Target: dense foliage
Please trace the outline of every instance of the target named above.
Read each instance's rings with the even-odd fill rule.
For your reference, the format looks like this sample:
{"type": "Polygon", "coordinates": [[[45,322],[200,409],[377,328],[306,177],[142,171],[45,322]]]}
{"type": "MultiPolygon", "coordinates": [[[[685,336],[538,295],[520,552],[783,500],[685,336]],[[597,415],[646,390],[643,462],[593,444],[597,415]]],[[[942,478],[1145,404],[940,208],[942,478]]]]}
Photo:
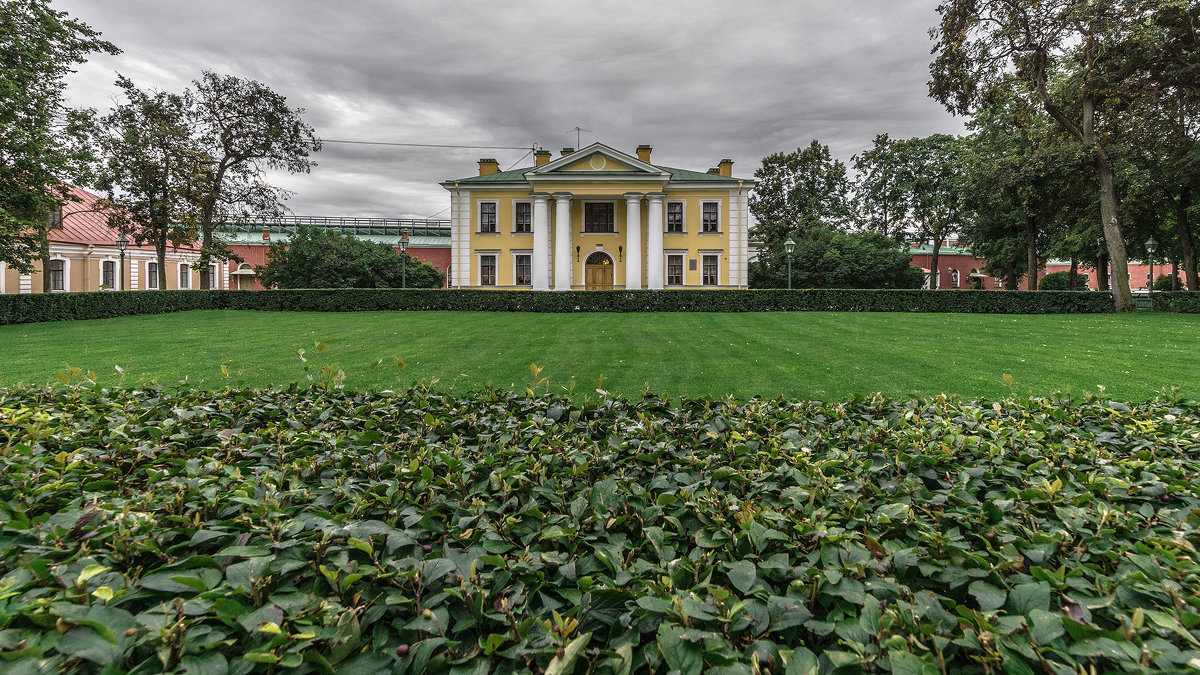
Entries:
{"type": "MultiPolygon", "coordinates": [[[[1060,271],[1044,275],[1038,283],[1038,290],[1045,291],[1060,291],[1069,290],[1071,285],[1071,273],[1068,271],[1060,271]]],[[[1078,290],[1088,290],[1088,275],[1083,273],[1076,273],[1075,283],[1078,290]]]]}
{"type": "Polygon", "coordinates": [[[863,290],[853,289],[765,290],[575,291],[567,292],[413,289],[298,289],[266,291],[209,290],[20,294],[0,295],[0,325],[33,322],[101,318],[205,309],[281,311],[370,311],[419,310],[549,312],[666,312],[831,311],[942,312],[1009,314],[1098,313],[1110,311],[1104,295],[1084,292],[1009,292],[960,290],[950,294],[916,290],[863,290]]]}
{"type": "Polygon", "coordinates": [[[0,262],[29,273],[35,261],[47,254],[45,238],[51,217],[70,194],[63,180],[80,177],[90,158],[78,140],[82,135],[81,116],[66,107],[65,78],[93,52],[115,53],[119,50],[87,25],[52,7],[49,0],[0,0],[0,179],[0,262]]]}
{"type": "Polygon", "coordinates": [[[577,405],[555,397],[486,392],[458,399],[418,389],[399,395],[351,395],[318,387],[300,391],[164,392],[82,388],[0,391],[0,643],[8,672],[277,672],[534,672],[825,673],[837,668],[902,673],[1175,671],[1200,662],[1200,532],[1200,409],[1189,403],[1124,404],[1099,400],[975,403],[863,400],[838,402],[609,399],[577,405]]]}
{"type": "MultiPolygon", "coordinates": [[[[841,232],[823,227],[815,227],[794,238],[796,246],[791,258],[792,287],[797,288],[847,288],[868,289],[901,288],[913,289],[921,287],[925,281],[923,271],[911,265],[911,255],[907,249],[898,247],[896,241],[884,235],[876,233],[841,232]]],[[[787,288],[788,262],[786,252],[784,256],[763,257],[751,264],[749,278],[750,288],[787,288]]]]}
{"type": "Polygon", "coordinates": [[[442,273],[433,266],[401,253],[390,245],[372,242],[338,232],[315,228],[301,227],[287,239],[273,242],[269,247],[266,264],[257,269],[261,281],[265,286],[285,289],[308,288],[400,288],[404,285],[410,288],[441,288],[445,282],[442,273]]]}

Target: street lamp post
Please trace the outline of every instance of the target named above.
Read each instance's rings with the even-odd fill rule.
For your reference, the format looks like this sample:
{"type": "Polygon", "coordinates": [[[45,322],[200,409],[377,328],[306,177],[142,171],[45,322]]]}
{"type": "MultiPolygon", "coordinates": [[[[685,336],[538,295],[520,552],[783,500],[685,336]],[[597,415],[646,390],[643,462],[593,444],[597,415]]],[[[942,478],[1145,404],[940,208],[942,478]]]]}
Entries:
{"type": "Polygon", "coordinates": [[[1153,287],[1155,279],[1154,270],[1154,254],[1157,248],[1157,243],[1152,235],[1146,243],[1146,248],[1150,256],[1150,277],[1148,287],[1148,292],[1153,292],[1153,287]]]}
{"type": "Polygon", "coordinates": [[[796,246],[796,242],[789,237],[785,242],[785,250],[787,254],[788,270],[788,290],[792,290],[792,255],[796,246]]]}
{"type": "Polygon", "coordinates": [[[409,243],[409,237],[408,233],[403,233],[400,242],[400,247],[402,255],[402,288],[406,288],[406,279],[407,255],[406,251],[409,243]]]}
{"type": "Polygon", "coordinates": [[[119,251],[120,263],[120,278],[119,287],[121,291],[125,291],[125,252],[128,245],[129,241],[125,235],[121,233],[116,240],[116,244],[119,251]]]}

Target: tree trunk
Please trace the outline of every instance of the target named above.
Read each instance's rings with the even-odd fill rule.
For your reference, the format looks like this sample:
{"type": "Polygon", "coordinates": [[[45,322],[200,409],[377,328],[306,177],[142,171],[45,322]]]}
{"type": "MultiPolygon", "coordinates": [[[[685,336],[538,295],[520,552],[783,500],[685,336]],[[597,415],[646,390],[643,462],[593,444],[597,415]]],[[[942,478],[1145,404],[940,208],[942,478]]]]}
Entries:
{"type": "Polygon", "coordinates": [[[1078,259],[1073,254],[1070,260],[1069,283],[1068,287],[1070,291],[1074,291],[1078,290],[1077,286],[1078,272],[1078,259]]]}
{"type": "Polygon", "coordinates": [[[1197,271],[1196,251],[1190,229],[1189,217],[1189,211],[1191,204],[1191,196],[1190,185],[1181,187],[1179,198],[1177,202],[1176,230],[1182,251],[1182,264],[1185,277],[1187,290],[1194,291],[1200,291],[1200,278],[1197,271]]]}
{"type": "Polygon", "coordinates": [[[1114,305],[1118,312],[1135,311],[1135,307],[1131,293],[1126,250],[1121,228],[1117,213],[1114,173],[1109,157],[1103,146],[1098,143],[1095,132],[1095,102],[1091,96],[1086,96],[1082,103],[1083,112],[1082,141],[1086,149],[1092,153],[1099,180],[1102,227],[1112,269],[1112,290],[1114,305]]]}
{"type": "Polygon", "coordinates": [[[51,277],[49,265],[50,261],[49,236],[48,230],[41,239],[40,243],[42,280],[42,290],[45,294],[51,292],[51,277]]]}
{"type": "Polygon", "coordinates": [[[1009,267],[1005,273],[1003,284],[1003,290],[1018,290],[1019,285],[1017,276],[1014,267],[1009,267]]]}
{"type": "Polygon", "coordinates": [[[942,238],[935,235],[930,267],[930,287],[934,290],[940,289],[939,278],[939,271],[938,269],[940,248],[942,244],[942,238]]]}
{"type": "Polygon", "coordinates": [[[1171,291],[1179,291],[1179,280],[1178,275],[1179,261],[1176,259],[1172,259],[1171,264],[1171,291]]]}
{"type": "Polygon", "coordinates": [[[166,241],[165,236],[155,241],[155,248],[158,265],[158,286],[159,290],[167,290],[167,280],[165,258],[166,241]]]}
{"type": "Polygon", "coordinates": [[[1097,289],[1100,291],[1109,292],[1108,258],[1107,253],[1101,253],[1097,259],[1097,289]]]}
{"type": "Polygon", "coordinates": [[[1033,217],[1027,217],[1026,224],[1027,275],[1027,290],[1033,291],[1037,290],[1038,274],[1038,260],[1036,244],[1036,237],[1037,233],[1035,223],[1033,217]]]}

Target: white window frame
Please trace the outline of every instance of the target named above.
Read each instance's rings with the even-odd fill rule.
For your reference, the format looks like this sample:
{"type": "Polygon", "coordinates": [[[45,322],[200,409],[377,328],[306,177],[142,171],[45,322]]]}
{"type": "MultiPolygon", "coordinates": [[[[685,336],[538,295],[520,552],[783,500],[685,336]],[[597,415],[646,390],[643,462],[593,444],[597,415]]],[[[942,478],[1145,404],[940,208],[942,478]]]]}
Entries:
{"type": "Polygon", "coordinates": [[[687,259],[688,251],[684,250],[669,250],[664,252],[664,287],[682,287],[686,286],[687,259]],[[680,278],[680,283],[676,284],[670,283],[670,258],[677,255],[680,259],[680,267],[681,271],[680,278]]]}
{"type": "Polygon", "coordinates": [[[617,206],[618,200],[583,200],[581,208],[580,230],[577,234],[584,235],[616,236],[620,233],[617,227],[617,206]],[[612,205],[612,232],[595,232],[586,230],[587,222],[587,204],[607,203],[612,205]]]}
{"type": "Polygon", "coordinates": [[[519,235],[531,235],[533,230],[533,200],[513,200],[512,205],[512,234],[519,235]],[[517,214],[517,209],[519,204],[525,204],[529,205],[530,219],[530,228],[528,232],[516,230],[518,223],[517,214]]]}
{"type": "Polygon", "coordinates": [[[476,233],[488,235],[497,234],[500,232],[499,217],[498,200],[478,200],[476,212],[477,217],[476,228],[476,233]],[[488,204],[493,205],[495,220],[495,229],[490,231],[485,231],[482,229],[483,223],[483,205],[488,204]]]}
{"type": "Polygon", "coordinates": [[[146,290],[161,290],[158,285],[159,277],[156,269],[153,274],[151,271],[151,266],[157,267],[159,261],[155,260],[147,260],[145,263],[145,277],[144,286],[146,290]]]}
{"type": "Polygon", "coordinates": [[[511,252],[513,263],[513,269],[512,276],[513,278],[512,285],[521,287],[532,286],[532,281],[533,261],[532,250],[512,250],[511,252]],[[519,283],[517,277],[517,256],[529,256],[530,262],[530,282],[525,284],[519,283]]]}
{"type": "Polygon", "coordinates": [[[109,290],[120,290],[120,279],[121,271],[117,259],[111,256],[106,256],[98,261],[99,275],[98,284],[98,288],[104,285],[104,267],[105,263],[112,262],[114,267],[114,271],[113,278],[115,283],[109,290]]]}
{"type": "Polygon", "coordinates": [[[664,234],[687,234],[687,201],[682,199],[665,200],[663,216],[664,234]],[[670,204],[681,204],[681,223],[682,229],[678,232],[667,229],[669,225],[670,204]]]}
{"type": "Polygon", "coordinates": [[[959,270],[955,268],[950,268],[951,276],[952,288],[956,289],[960,288],[960,275],[959,270]]]}
{"type": "Polygon", "coordinates": [[[476,258],[477,261],[475,274],[477,287],[499,287],[499,251],[476,251],[476,258]],[[486,285],[482,281],[482,257],[490,257],[494,258],[495,272],[495,283],[486,285]]]}
{"type": "Polygon", "coordinates": [[[190,264],[186,262],[182,262],[178,264],[178,272],[179,274],[177,282],[177,290],[192,290],[192,271],[190,268],[190,264]],[[189,283],[185,286],[178,282],[184,280],[184,271],[186,268],[186,278],[189,283]]]}
{"type": "Polygon", "coordinates": [[[59,289],[55,289],[51,288],[51,292],[70,292],[70,259],[59,255],[53,255],[48,258],[47,267],[44,272],[48,277],[50,274],[49,263],[53,261],[59,261],[63,262],[63,288],[59,289]]]}
{"type": "Polygon", "coordinates": [[[6,294],[6,285],[7,265],[4,261],[0,261],[0,295],[6,294]]]}
{"type": "Polygon", "coordinates": [[[698,252],[699,258],[700,287],[718,287],[722,285],[722,277],[721,270],[723,251],[709,250],[702,250],[698,252]],[[716,257],[716,284],[704,284],[704,259],[707,257],[716,257]]]}
{"type": "Polygon", "coordinates": [[[703,235],[720,235],[724,232],[723,228],[722,211],[721,207],[722,201],[718,199],[705,199],[700,201],[700,217],[698,234],[703,235]],[[704,228],[704,212],[707,204],[716,204],[717,228],[715,231],[706,231],[704,228]]]}

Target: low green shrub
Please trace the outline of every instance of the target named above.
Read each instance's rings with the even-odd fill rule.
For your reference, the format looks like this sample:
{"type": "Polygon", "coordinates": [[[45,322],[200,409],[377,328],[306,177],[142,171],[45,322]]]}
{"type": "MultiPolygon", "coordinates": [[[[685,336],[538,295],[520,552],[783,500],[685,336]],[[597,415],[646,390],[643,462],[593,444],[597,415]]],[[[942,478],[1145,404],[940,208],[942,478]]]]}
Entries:
{"type": "Polygon", "coordinates": [[[1200,313],[1200,292],[1189,291],[1155,292],[1151,294],[1152,307],[1156,311],[1165,311],[1187,313],[1200,313]]]}
{"type": "MultiPolygon", "coordinates": [[[[1038,282],[1038,291],[1062,291],[1069,290],[1070,286],[1070,271],[1060,271],[1047,274],[1038,282]]],[[[1088,290],[1088,274],[1084,273],[1076,273],[1076,289],[1085,291],[1088,290]]]]}
{"type": "Polygon", "coordinates": [[[311,390],[199,392],[78,388],[0,391],[0,644],[5,672],[161,672],[546,673],[717,672],[1091,672],[1182,671],[1200,660],[1200,408],[1191,403],[1035,400],[976,403],[864,400],[832,402],[638,399],[585,403],[492,391],[457,397],[419,389],[396,396],[311,390]]]}
{"type": "Polygon", "coordinates": [[[764,290],[569,291],[555,292],[418,289],[301,289],[264,291],[151,291],[0,295],[0,325],[44,321],[97,318],[201,309],[294,311],[456,310],[461,311],[591,312],[627,312],[861,311],[992,313],[1099,313],[1113,311],[1108,294],[1079,292],[871,290],[848,289],[764,290]]]}

